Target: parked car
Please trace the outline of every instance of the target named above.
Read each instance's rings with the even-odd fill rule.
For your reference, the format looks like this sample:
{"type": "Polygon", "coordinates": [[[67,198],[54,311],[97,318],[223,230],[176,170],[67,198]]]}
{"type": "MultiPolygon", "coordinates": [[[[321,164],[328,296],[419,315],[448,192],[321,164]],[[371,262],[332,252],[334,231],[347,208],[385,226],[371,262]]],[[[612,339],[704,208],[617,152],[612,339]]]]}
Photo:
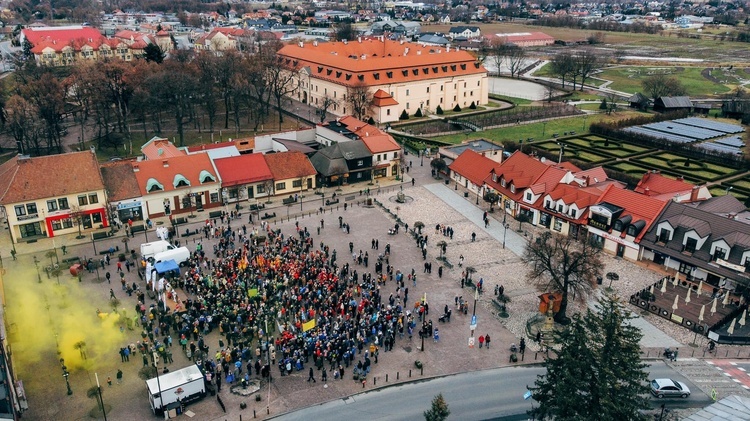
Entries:
{"type": "Polygon", "coordinates": [[[650,382],[651,389],[651,393],[658,398],[673,397],[680,397],[685,398],[689,397],[691,392],[686,384],[682,382],[670,379],[655,379],[650,382]]]}

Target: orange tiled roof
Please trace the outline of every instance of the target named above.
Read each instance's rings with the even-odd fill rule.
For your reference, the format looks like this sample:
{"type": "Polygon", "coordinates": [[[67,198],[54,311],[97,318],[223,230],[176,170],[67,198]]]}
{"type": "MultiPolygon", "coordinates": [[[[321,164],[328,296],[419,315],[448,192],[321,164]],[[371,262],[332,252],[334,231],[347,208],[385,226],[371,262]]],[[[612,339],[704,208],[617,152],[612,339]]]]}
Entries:
{"type": "Polygon", "coordinates": [[[358,136],[364,143],[371,153],[380,153],[392,151],[397,151],[401,149],[400,145],[388,134],[374,126],[361,121],[352,116],[346,116],[339,119],[338,122],[344,125],[349,130],[358,136]]]}
{"type": "Polygon", "coordinates": [[[107,192],[108,199],[112,201],[116,201],[136,198],[141,196],[141,192],[138,186],[138,182],[136,178],[133,170],[131,161],[119,161],[115,162],[108,162],[101,165],[101,172],[107,192]]]}
{"type": "Polygon", "coordinates": [[[449,165],[450,170],[461,175],[469,180],[475,185],[480,186],[484,185],[485,181],[493,170],[498,171],[500,164],[468,148],[449,165]]]}
{"type": "Polygon", "coordinates": [[[372,104],[377,107],[381,107],[388,106],[397,105],[399,104],[392,96],[381,89],[378,89],[373,96],[372,104]]]}
{"type": "Polygon", "coordinates": [[[524,189],[532,185],[535,180],[542,175],[549,165],[527,155],[519,151],[516,151],[502,163],[496,172],[497,176],[497,183],[490,180],[486,181],[490,186],[513,200],[518,200],[523,193],[524,189]],[[502,187],[500,181],[502,177],[506,182],[506,187],[502,187]],[[512,183],[515,188],[514,194],[509,190],[512,183]]]}
{"type": "Polygon", "coordinates": [[[633,222],[640,220],[644,221],[646,225],[640,232],[636,240],[637,242],[647,232],[650,226],[659,216],[668,201],[663,201],[640,194],[630,190],[619,188],[613,183],[605,190],[600,198],[599,202],[607,202],[622,208],[623,212],[621,216],[631,215],[633,222]]]}
{"type": "Polygon", "coordinates": [[[309,160],[307,156],[300,152],[293,151],[268,154],[263,155],[270,170],[274,180],[282,180],[308,176],[315,176],[317,172],[309,160]]]}
{"type": "Polygon", "coordinates": [[[87,151],[28,158],[14,157],[0,166],[0,203],[8,204],[78,193],[102,190],[104,186],[95,154],[87,151]]]}
{"type": "Polygon", "coordinates": [[[162,159],[186,155],[186,153],[178,148],[167,139],[154,137],[141,147],[141,151],[147,159],[162,159]]]}
{"type": "Polygon", "coordinates": [[[208,184],[218,183],[218,178],[208,154],[200,153],[199,154],[176,156],[131,163],[132,164],[140,191],[144,196],[148,194],[148,186],[155,180],[164,191],[171,191],[195,188],[208,184]],[[190,183],[190,187],[175,187],[175,182],[180,180],[180,175],[190,183]],[[201,174],[205,174],[205,170],[213,179],[201,183],[201,174]]]}
{"type": "Polygon", "coordinates": [[[403,43],[391,40],[366,39],[361,42],[335,42],[311,44],[292,44],[284,46],[278,52],[282,65],[297,69],[308,66],[313,77],[348,86],[363,84],[370,86],[448,77],[457,77],[475,74],[486,74],[486,69],[467,51],[436,47],[424,46],[414,43],[403,43]]]}
{"type": "Polygon", "coordinates": [[[663,194],[667,194],[682,193],[691,191],[694,185],[688,183],[681,179],[672,179],[664,176],[658,172],[647,172],[641,178],[634,190],[639,193],[648,196],[655,196],[663,194]]]}

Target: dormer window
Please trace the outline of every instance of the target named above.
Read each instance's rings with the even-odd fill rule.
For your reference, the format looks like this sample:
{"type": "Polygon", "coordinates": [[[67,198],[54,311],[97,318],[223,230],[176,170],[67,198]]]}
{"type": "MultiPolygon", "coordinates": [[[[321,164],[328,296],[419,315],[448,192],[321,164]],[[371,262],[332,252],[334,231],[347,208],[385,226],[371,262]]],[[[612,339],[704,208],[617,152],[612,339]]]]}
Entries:
{"type": "Polygon", "coordinates": [[[690,253],[694,253],[696,251],[697,245],[697,239],[693,238],[687,238],[687,239],[685,243],[683,251],[686,252],[690,253]]]}
{"type": "Polygon", "coordinates": [[[501,176],[500,183],[502,187],[506,187],[506,182],[504,178],[502,177],[501,176]]]}
{"type": "Polygon", "coordinates": [[[525,196],[525,200],[528,202],[531,202],[532,200],[532,194],[531,192],[527,192],[525,196]]]}
{"type": "Polygon", "coordinates": [[[725,259],[728,251],[720,247],[716,247],[713,256],[713,260],[721,259],[725,259]]]}
{"type": "Polygon", "coordinates": [[[205,170],[202,170],[199,176],[200,183],[203,184],[210,182],[216,182],[215,178],[212,174],[205,170]]]}
{"type": "Polygon", "coordinates": [[[146,191],[150,193],[151,192],[164,190],[163,185],[161,184],[156,180],[152,178],[151,178],[147,181],[146,186],[146,191]]]}
{"type": "Polygon", "coordinates": [[[672,234],[670,230],[663,228],[658,232],[657,237],[657,242],[663,243],[667,243],[669,241],[671,234],[672,234]]]}
{"type": "Polygon", "coordinates": [[[627,235],[633,237],[637,236],[636,235],[636,229],[635,225],[629,225],[627,228],[627,235]]]}
{"type": "Polygon", "coordinates": [[[512,184],[511,183],[510,188],[511,193],[515,193],[516,191],[514,184],[512,184]]]}
{"type": "Polygon", "coordinates": [[[577,218],[577,211],[575,209],[571,209],[573,210],[570,210],[570,216],[573,218],[577,218]]]}
{"type": "Polygon", "coordinates": [[[175,188],[182,187],[187,187],[191,185],[188,179],[182,175],[180,174],[176,174],[173,181],[173,185],[175,188]]]}

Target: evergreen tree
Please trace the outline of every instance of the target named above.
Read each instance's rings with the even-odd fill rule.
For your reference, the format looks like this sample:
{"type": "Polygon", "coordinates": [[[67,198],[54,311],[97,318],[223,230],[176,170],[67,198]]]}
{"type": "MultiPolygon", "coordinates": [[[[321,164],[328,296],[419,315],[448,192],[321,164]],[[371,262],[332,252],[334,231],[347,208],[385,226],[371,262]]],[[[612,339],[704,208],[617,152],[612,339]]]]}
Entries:
{"type": "Polygon", "coordinates": [[[442,421],[446,420],[450,413],[448,406],[443,397],[441,392],[440,394],[436,395],[432,401],[431,408],[423,413],[426,421],[442,421]]]}
{"type": "Polygon", "coordinates": [[[607,100],[605,97],[604,100],[603,98],[599,107],[600,110],[607,110],[608,108],[607,100]]]}
{"type": "Polygon", "coordinates": [[[436,114],[439,115],[443,115],[444,113],[443,109],[442,108],[439,104],[436,109],[436,114]]]}
{"type": "Polygon", "coordinates": [[[461,108],[457,103],[453,110],[455,112],[460,112],[461,110],[461,108]]]}
{"type": "Polygon", "coordinates": [[[477,107],[474,101],[472,101],[469,107],[471,109],[477,109],[477,107]]]}
{"type": "Polygon", "coordinates": [[[158,64],[162,63],[166,55],[158,45],[150,43],[144,48],[144,57],[146,61],[154,62],[158,64]]]}
{"type": "Polygon", "coordinates": [[[406,110],[403,110],[399,118],[401,120],[408,120],[409,118],[409,116],[406,110]]]}
{"type": "Polygon", "coordinates": [[[416,112],[415,115],[415,117],[422,117],[423,115],[420,107],[416,112]]]}
{"type": "Polygon", "coordinates": [[[553,419],[559,421],[589,419],[600,419],[630,421],[639,421],[648,418],[640,411],[650,408],[648,395],[647,374],[644,370],[647,366],[640,359],[639,341],[643,335],[638,328],[630,325],[629,320],[633,318],[616,298],[607,296],[597,307],[596,314],[589,309],[584,316],[575,315],[571,323],[555,335],[555,340],[561,347],[555,358],[548,358],[544,361],[548,373],[539,376],[531,390],[533,399],[540,404],[528,413],[540,420],[553,419]]]}

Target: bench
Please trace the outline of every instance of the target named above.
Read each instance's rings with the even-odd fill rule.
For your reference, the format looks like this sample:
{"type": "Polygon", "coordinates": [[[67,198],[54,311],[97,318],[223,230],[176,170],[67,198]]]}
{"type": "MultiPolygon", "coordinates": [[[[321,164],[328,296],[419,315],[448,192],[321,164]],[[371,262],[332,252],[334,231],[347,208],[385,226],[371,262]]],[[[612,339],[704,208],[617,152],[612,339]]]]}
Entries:
{"type": "Polygon", "coordinates": [[[262,220],[274,218],[276,217],[276,213],[274,212],[271,214],[266,213],[260,217],[261,219],[262,220]]]}
{"type": "Polygon", "coordinates": [[[209,218],[213,219],[214,218],[218,218],[222,216],[223,212],[224,211],[213,211],[209,213],[209,218]]]}
{"type": "Polygon", "coordinates": [[[251,204],[249,208],[250,208],[251,211],[257,211],[265,208],[265,205],[261,203],[262,204],[251,204]]]}
{"type": "Polygon", "coordinates": [[[145,226],[143,225],[133,225],[130,229],[131,234],[135,234],[136,233],[145,231],[145,226]]]}
{"type": "Polygon", "coordinates": [[[173,225],[178,225],[185,224],[188,222],[186,217],[180,217],[178,218],[173,219],[173,225]]]}
{"type": "Polygon", "coordinates": [[[339,199],[337,198],[335,199],[327,199],[325,202],[325,203],[327,206],[337,204],[339,203],[339,199]]]}
{"type": "Polygon", "coordinates": [[[292,196],[289,197],[284,199],[283,198],[282,203],[285,205],[289,205],[296,202],[298,200],[292,196]]]}
{"type": "Polygon", "coordinates": [[[188,228],[182,236],[184,237],[188,237],[193,235],[197,235],[199,232],[198,228],[192,231],[188,228]]]}
{"type": "Polygon", "coordinates": [[[105,239],[109,237],[110,236],[108,232],[94,232],[96,233],[92,233],[92,240],[96,241],[105,239]]]}
{"type": "Polygon", "coordinates": [[[61,261],[63,264],[70,265],[74,263],[80,263],[81,260],[80,257],[76,256],[72,257],[66,258],[65,259],[61,259],[61,261]]]}

